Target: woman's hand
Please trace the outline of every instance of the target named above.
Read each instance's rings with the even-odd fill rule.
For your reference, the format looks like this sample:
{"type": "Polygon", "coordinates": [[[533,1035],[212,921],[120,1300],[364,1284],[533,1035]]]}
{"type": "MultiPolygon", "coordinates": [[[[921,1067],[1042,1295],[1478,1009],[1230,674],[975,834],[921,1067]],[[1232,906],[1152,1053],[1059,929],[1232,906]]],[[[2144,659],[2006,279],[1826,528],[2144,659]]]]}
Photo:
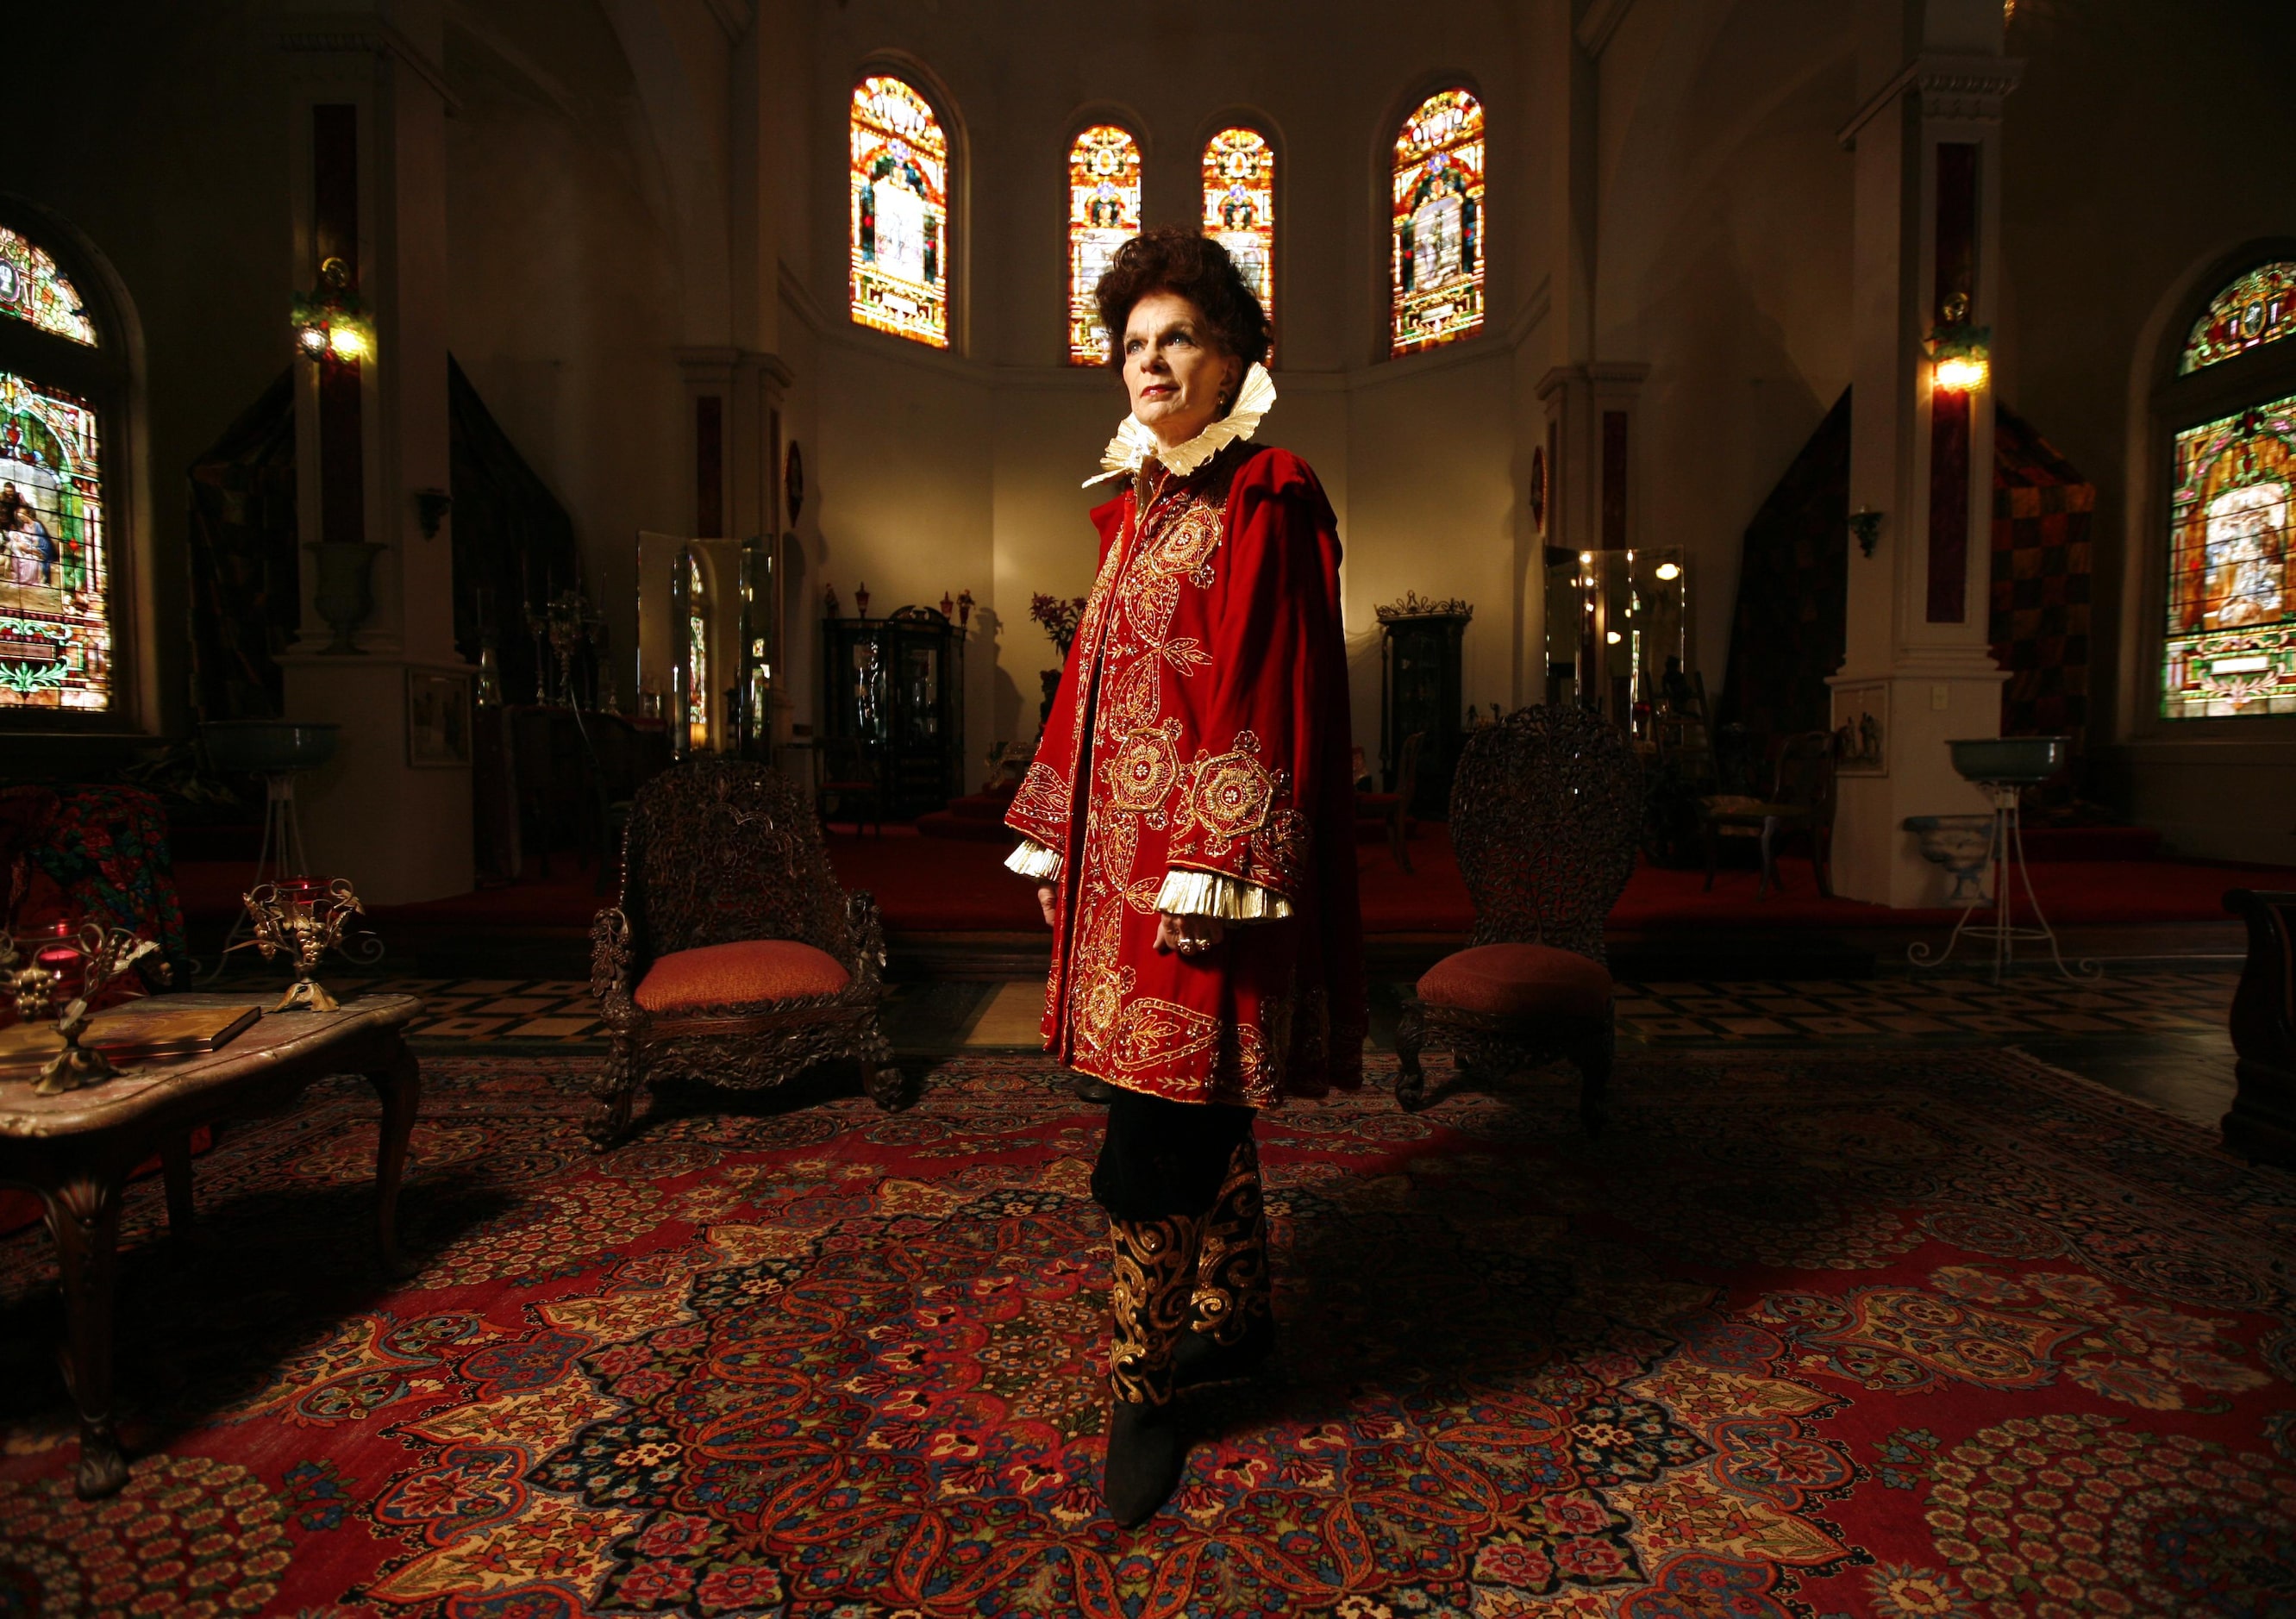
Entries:
{"type": "Polygon", "coordinates": [[[1052,884],[1040,884],[1036,890],[1044,920],[1048,928],[1055,927],[1055,909],[1056,889],[1052,884]]]}
{"type": "Polygon", "coordinates": [[[1215,918],[1160,913],[1154,947],[1159,953],[1177,953],[1191,960],[1218,945],[1225,939],[1225,923],[1215,918]]]}

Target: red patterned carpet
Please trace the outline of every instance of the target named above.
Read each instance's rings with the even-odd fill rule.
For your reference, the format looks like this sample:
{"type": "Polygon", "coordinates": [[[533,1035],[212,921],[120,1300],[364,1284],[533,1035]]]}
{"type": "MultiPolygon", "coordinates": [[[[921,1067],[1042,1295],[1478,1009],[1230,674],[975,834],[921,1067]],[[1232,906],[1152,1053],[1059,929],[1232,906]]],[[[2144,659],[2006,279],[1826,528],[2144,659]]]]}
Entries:
{"type": "Polygon", "coordinates": [[[1201,1443],[1175,1507],[1132,1534],[1097,1516],[1103,1231],[1084,1185],[1098,1122],[1037,1059],[965,1058],[938,1067],[918,1108],[892,1117],[843,1097],[775,1115],[666,1110],[634,1145],[601,1160],[583,1150],[571,1063],[434,1057],[406,1208],[422,1273],[386,1287],[363,1263],[373,1101],[344,1083],[229,1135],[201,1167],[202,1245],[177,1256],[156,1239],[157,1188],[135,1193],[121,1323],[135,1477],[112,1503],[72,1501],[60,1390],[32,1345],[53,1329],[39,1233],[0,1247],[0,1615],[1409,1615],[1967,1619],[1979,1615],[2276,1616],[2296,1607],[2296,1180],[2231,1165],[2190,1128],[2007,1053],[1873,1051],[1628,1055],[1616,1132],[1592,1146],[1573,1131],[1567,1091],[1540,1081],[1452,1095],[1415,1118],[1379,1092],[1271,1116],[1264,1126],[1285,1345],[1276,1374],[1196,1401],[1201,1443]]]}

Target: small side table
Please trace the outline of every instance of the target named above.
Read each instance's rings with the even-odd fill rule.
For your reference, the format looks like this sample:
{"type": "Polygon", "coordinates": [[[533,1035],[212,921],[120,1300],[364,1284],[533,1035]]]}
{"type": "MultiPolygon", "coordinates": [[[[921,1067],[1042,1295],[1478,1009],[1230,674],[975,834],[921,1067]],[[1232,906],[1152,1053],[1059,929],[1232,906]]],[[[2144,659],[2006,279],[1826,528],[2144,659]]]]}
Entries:
{"type": "MultiPolygon", "coordinates": [[[[408,1272],[396,1243],[396,1206],[420,1093],[419,1067],[404,1038],[404,1028],[422,1009],[416,997],[379,994],[348,1002],[336,1011],[267,1014],[218,1051],[177,1062],[141,1066],[95,1086],[48,1098],[34,1095],[32,1080],[0,1081],[0,1180],[37,1191],[56,1247],[69,1324],[62,1359],[80,1422],[80,1452],[73,1481],[82,1500],[109,1496],[125,1484],[128,1467],[117,1439],[112,1369],[114,1261],[122,1189],[135,1167],[158,1151],[163,1157],[171,1228],[181,1231],[192,1217],[191,1172],[185,1145],[193,1130],[239,1114],[276,1108],[323,1076],[359,1072],[375,1084],[383,1108],[377,1169],[377,1234],[383,1263],[395,1276],[408,1272]]],[[[250,1004],[249,995],[203,994],[167,997],[169,1006],[250,1004]]]]}

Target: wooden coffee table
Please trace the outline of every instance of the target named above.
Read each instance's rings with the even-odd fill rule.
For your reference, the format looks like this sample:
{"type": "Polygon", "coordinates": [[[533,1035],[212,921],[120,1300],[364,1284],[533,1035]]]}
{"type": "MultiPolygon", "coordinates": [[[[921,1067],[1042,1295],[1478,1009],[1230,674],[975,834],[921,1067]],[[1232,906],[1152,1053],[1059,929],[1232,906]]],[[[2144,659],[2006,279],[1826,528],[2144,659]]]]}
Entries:
{"type": "MultiPolygon", "coordinates": [[[[122,1189],[128,1175],[156,1151],[163,1157],[171,1229],[181,1232],[192,1218],[189,1138],[193,1130],[245,1112],[277,1108],[321,1077],[353,1072],[368,1077],[381,1094],[383,1117],[378,1160],[378,1235],[384,1263],[396,1274],[406,1273],[396,1243],[395,1208],[420,1092],[419,1067],[404,1041],[404,1027],[422,1008],[419,999],[402,995],[369,995],[327,1013],[300,1010],[266,1015],[217,1052],[169,1063],[135,1067],[99,1085],[53,1097],[37,1097],[30,1079],[0,1081],[0,1181],[29,1187],[40,1194],[57,1250],[70,1329],[62,1358],[80,1419],[81,1443],[74,1488],[83,1500],[110,1495],[125,1484],[128,1468],[116,1435],[112,1381],[114,1258],[122,1189]]],[[[165,997],[172,1007],[250,1004],[248,995],[199,994],[165,997]]]]}

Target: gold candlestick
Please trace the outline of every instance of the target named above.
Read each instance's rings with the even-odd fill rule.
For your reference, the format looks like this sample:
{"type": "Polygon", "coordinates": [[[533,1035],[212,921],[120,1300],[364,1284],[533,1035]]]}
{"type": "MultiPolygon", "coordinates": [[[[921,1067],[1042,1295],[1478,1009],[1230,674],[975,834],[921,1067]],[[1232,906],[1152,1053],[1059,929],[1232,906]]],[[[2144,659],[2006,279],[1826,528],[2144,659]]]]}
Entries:
{"type": "MultiPolygon", "coordinates": [[[[88,1002],[130,966],[158,948],[128,929],[109,928],[92,921],[84,924],[71,944],[83,962],[79,991],[57,1018],[56,1029],[64,1045],[43,1067],[35,1091],[40,1096],[53,1096],[111,1079],[119,1072],[102,1051],[78,1043],[93,1019],[88,1002]]],[[[28,1024],[44,1018],[52,1009],[61,973],[35,961],[17,968],[18,953],[12,936],[0,932],[0,972],[4,972],[20,1018],[28,1024]]],[[[159,970],[163,982],[171,973],[164,962],[159,970]]]]}
{"type": "Polygon", "coordinates": [[[297,970],[297,980],[272,1011],[283,1012],[298,1007],[322,1011],[339,1010],[339,1003],[314,977],[327,953],[342,948],[343,929],[352,917],[364,914],[363,906],[347,879],[336,879],[323,887],[317,879],[306,879],[281,884],[264,883],[242,895],[254,936],[237,948],[255,947],[266,961],[284,953],[297,970]]]}

